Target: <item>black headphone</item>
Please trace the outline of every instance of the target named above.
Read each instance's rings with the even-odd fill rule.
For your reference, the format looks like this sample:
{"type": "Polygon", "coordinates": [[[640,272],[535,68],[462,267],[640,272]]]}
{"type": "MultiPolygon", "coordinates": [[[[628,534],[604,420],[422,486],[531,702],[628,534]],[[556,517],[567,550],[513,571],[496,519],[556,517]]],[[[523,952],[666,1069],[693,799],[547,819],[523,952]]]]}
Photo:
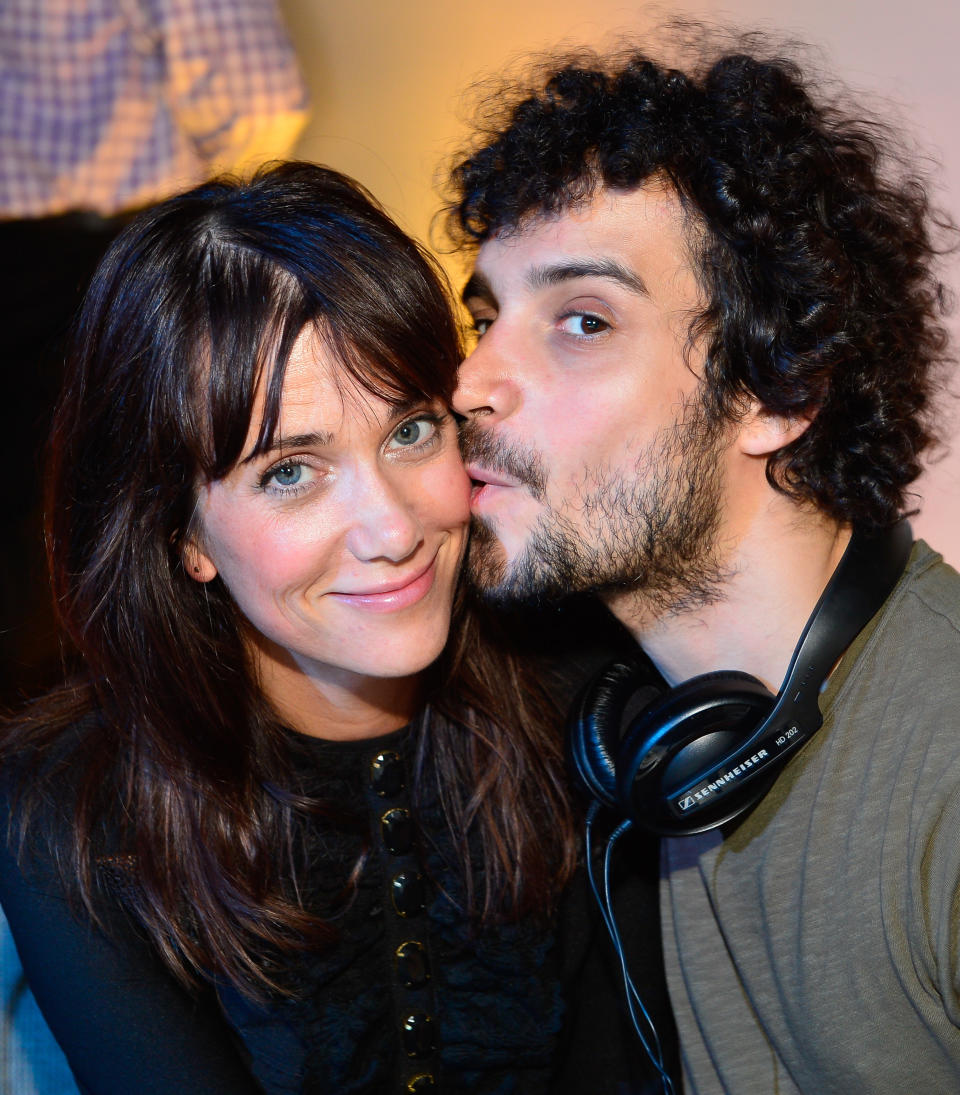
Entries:
{"type": "Polygon", "coordinates": [[[645,829],[663,835],[692,835],[721,825],[753,807],[768,790],[789,756],[822,726],[819,691],[841,655],[878,610],[902,574],[912,546],[912,533],[906,520],[873,535],[855,531],[835,571],[804,628],[777,697],[753,676],[731,670],[698,675],[671,690],[645,657],[611,663],[584,689],[571,711],[567,736],[568,757],[575,777],[594,800],[616,810],[645,829]]]}

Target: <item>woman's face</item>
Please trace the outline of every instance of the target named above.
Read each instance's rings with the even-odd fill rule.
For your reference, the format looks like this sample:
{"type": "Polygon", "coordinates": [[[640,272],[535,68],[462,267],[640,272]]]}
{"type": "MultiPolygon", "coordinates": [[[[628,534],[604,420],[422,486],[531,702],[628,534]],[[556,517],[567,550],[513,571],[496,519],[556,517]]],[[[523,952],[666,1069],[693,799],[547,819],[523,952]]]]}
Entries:
{"type": "Polygon", "coordinates": [[[262,415],[262,391],[241,460],[225,478],[203,485],[198,497],[198,533],[187,545],[184,562],[194,579],[207,582],[218,574],[257,634],[255,643],[266,690],[302,684],[291,679],[306,676],[323,691],[326,683],[351,690],[370,678],[399,678],[418,673],[438,657],[446,641],[456,580],[466,543],[470,485],[459,456],[455,422],[444,406],[424,404],[398,409],[355,386],[339,368],[311,326],[297,339],[286,370],[278,427],[271,450],[250,459],[262,415]]]}

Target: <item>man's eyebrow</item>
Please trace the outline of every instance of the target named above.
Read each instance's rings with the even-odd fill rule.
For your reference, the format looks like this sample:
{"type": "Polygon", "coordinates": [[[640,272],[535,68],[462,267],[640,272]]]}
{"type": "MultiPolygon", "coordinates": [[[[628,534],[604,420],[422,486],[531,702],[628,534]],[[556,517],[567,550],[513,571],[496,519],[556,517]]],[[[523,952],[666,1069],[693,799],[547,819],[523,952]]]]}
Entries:
{"type": "Polygon", "coordinates": [[[287,436],[275,436],[269,444],[256,448],[242,459],[241,463],[246,464],[259,457],[285,451],[304,448],[322,448],[332,445],[334,440],[334,433],[327,431],[319,431],[287,436]]]}
{"type": "Polygon", "coordinates": [[[491,301],[495,299],[491,285],[483,274],[475,271],[466,282],[461,295],[461,299],[465,304],[471,297],[491,301]]]}
{"type": "MultiPolygon", "coordinates": [[[[532,268],[526,275],[526,281],[531,288],[536,289],[558,285],[566,281],[582,278],[593,277],[611,280],[621,285],[634,294],[649,297],[649,292],[642,278],[627,267],[611,259],[596,260],[572,260],[532,268]]],[[[465,285],[460,298],[464,303],[473,298],[494,301],[495,297],[490,283],[482,273],[474,271],[465,285]]]]}
{"type": "Polygon", "coordinates": [[[611,259],[585,260],[566,261],[532,268],[527,274],[526,280],[532,289],[542,288],[557,285],[570,280],[591,277],[600,278],[614,281],[635,294],[649,298],[649,292],[642,278],[627,267],[611,259]]]}

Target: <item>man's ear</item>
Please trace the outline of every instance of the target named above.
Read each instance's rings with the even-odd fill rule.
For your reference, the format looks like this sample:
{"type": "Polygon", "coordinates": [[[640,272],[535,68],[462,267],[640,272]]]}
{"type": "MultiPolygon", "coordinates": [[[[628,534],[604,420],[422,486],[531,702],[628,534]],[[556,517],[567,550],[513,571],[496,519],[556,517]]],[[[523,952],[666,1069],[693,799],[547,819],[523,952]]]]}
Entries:
{"type": "Polygon", "coordinates": [[[217,576],[217,568],[210,558],[203,550],[195,536],[190,535],[182,543],[180,549],[181,555],[186,571],[190,577],[199,582],[205,583],[210,581],[217,576]]]}
{"type": "Polygon", "coordinates": [[[773,413],[752,400],[750,406],[739,422],[738,446],[744,454],[754,456],[768,456],[790,444],[803,434],[815,416],[816,410],[795,416],[785,416],[773,413]]]}

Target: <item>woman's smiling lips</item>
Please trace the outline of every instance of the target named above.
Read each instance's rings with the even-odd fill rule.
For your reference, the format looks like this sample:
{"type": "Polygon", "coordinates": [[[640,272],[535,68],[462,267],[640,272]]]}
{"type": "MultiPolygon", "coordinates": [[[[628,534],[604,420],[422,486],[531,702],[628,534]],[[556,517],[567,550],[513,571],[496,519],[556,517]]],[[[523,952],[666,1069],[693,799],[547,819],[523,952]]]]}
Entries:
{"type": "Polygon", "coordinates": [[[418,602],[428,593],[433,586],[436,575],[436,554],[426,567],[407,578],[399,581],[394,580],[377,588],[354,592],[332,591],[327,595],[355,608],[376,612],[388,612],[400,610],[418,602]]]}

